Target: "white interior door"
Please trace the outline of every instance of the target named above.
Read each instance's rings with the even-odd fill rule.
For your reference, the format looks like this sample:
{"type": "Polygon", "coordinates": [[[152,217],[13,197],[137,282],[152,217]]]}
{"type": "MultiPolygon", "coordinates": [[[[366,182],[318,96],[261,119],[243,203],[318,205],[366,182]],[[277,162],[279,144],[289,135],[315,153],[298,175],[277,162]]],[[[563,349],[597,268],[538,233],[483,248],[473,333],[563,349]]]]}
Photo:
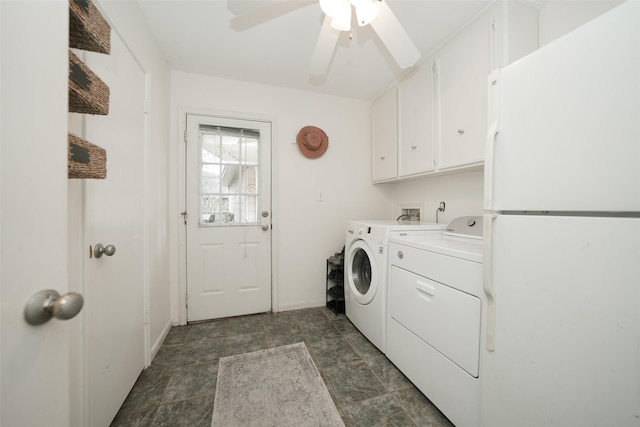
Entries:
{"type": "Polygon", "coordinates": [[[0,25],[2,61],[0,76],[1,201],[0,206],[1,229],[0,332],[0,426],[69,426],[69,370],[69,331],[83,315],[67,321],[53,319],[41,326],[31,326],[24,321],[23,311],[29,298],[41,289],[54,289],[62,294],[68,291],[67,254],[67,180],[66,176],[67,148],[67,93],[66,82],[68,74],[67,42],[68,38],[68,2],[12,2],[0,1],[0,25]],[[38,30],[24,32],[27,27],[38,30]]]}
{"type": "Polygon", "coordinates": [[[187,115],[186,210],[189,214],[186,220],[187,320],[193,321],[269,311],[271,307],[271,250],[270,165],[271,123],[233,119],[187,115]]]}
{"type": "Polygon", "coordinates": [[[107,150],[107,178],[103,180],[87,180],[85,185],[85,245],[86,249],[84,291],[86,300],[85,341],[87,385],[88,425],[109,425],[143,368],[145,359],[144,320],[144,247],[143,243],[145,140],[145,108],[146,82],[144,73],[117,34],[113,34],[111,55],[87,53],[85,62],[110,87],[110,107],[108,116],[85,116],[85,139],[107,150]],[[116,252],[111,256],[89,257],[89,246],[95,247],[98,243],[115,246],[116,252]]]}

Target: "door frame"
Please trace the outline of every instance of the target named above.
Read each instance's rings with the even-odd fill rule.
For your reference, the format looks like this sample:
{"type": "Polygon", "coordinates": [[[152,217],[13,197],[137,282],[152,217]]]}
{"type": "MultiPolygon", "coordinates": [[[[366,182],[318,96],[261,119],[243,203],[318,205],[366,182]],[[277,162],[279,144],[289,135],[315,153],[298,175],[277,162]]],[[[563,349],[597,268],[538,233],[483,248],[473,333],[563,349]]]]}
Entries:
{"type": "Polygon", "coordinates": [[[181,213],[186,211],[186,140],[185,136],[187,115],[196,115],[220,118],[264,122],[271,123],[271,175],[269,181],[271,188],[271,289],[271,306],[273,312],[277,312],[278,304],[277,273],[277,253],[278,241],[277,190],[275,186],[277,170],[277,121],[275,116],[250,113],[243,113],[206,109],[194,107],[180,107],[177,116],[177,131],[175,137],[177,161],[171,165],[173,181],[177,183],[175,202],[175,221],[176,233],[171,233],[177,237],[177,246],[175,254],[177,261],[171,264],[177,268],[177,286],[172,286],[177,292],[174,296],[175,300],[172,306],[178,312],[173,312],[172,319],[177,314],[178,325],[187,325],[186,295],[187,291],[187,272],[186,259],[187,255],[186,234],[186,227],[181,213]]]}

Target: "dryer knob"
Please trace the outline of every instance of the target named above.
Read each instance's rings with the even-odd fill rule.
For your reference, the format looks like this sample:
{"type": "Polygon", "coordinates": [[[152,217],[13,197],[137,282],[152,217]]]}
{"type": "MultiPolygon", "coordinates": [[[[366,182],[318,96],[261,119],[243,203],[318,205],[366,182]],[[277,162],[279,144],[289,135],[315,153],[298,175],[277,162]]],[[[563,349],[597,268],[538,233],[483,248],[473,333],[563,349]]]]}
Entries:
{"type": "Polygon", "coordinates": [[[399,259],[403,259],[404,255],[402,251],[398,251],[397,255],[399,259]]]}

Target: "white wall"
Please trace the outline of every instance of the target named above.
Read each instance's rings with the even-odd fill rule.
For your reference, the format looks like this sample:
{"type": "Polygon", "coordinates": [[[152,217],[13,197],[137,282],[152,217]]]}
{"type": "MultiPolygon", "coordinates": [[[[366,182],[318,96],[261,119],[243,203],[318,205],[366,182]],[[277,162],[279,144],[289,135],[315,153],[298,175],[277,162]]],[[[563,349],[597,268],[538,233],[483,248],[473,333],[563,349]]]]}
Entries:
{"type": "Polygon", "coordinates": [[[447,223],[458,216],[477,215],[482,215],[483,191],[483,171],[470,171],[424,178],[393,184],[383,184],[391,186],[393,206],[393,216],[398,217],[401,205],[423,205],[423,212],[422,221],[435,222],[436,218],[435,212],[440,202],[444,201],[446,205],[445,212],[438,214],[439,223],[447,223]]]}
{"type": "MultiPolygon", "coordinates": [[[[347,220],[358,218],[384,219],[389,217],[391,201],[388,188],[371,185],[370,135],[370,104],[364,101],[321,95],[313,93],[173,71],[171,84],[172,168],[172,215],[175,238],[179,236],[181,220],[179,212],[184,209],[177,199],[178,167],[183,145],[179,111],[227,113],[246,118],[269,117],[274,119],[274,134],[272,142],[273,163],[273,194],[274,286],[277,293],[276,311],[323,305],[325,301],[325,259],[343,248],[347,220]],[[300,128],[308,125],[318,126],[326,132],[329,138],[329,148],[321,158],[311,160],[303,156],[294,141],[300,128]],[[321,192],[323,201],[318,201],[321,192]]],[[[178,252],[176,243],[173,263],[174,297],[182,305],[184,289],[177,286],[182,272],[178,271],[178,252]]]]}
{"type": "Polygon", "coordinates": [[[622,0],[550,0],[544,3],[540,11],[539,20],[539,45],[542,46],[552,41],[578,27],[609,10],[624,1],[622,0]]]}

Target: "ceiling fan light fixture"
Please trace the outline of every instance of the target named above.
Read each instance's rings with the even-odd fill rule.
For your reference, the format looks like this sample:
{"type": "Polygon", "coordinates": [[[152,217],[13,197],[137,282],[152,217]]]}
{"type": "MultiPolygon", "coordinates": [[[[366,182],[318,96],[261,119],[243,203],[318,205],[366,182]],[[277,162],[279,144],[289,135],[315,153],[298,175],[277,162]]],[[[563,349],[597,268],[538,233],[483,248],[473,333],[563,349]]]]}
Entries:
{"type": "Polygon", "coordinates": [[[350,31],[351,27],[351,4],[349,0],[340,0],[340,8],[338,13],[332,16],[331,27],[337,30],[342,31],[350,31]]]}
{"type": "Polygon", "coordinates": [[[355,7],[357,20],[359,26],[364,26],[369,24],[379,15],[379,11],[373,0],[350,0],[352,5],[355,7]]]}
{"type": "Polygon", "coordinates": [[[333,17],[340,13],[340,9],[344,0],[319,0],[320,7],[324,14],[328,16],[333,17]]]}

